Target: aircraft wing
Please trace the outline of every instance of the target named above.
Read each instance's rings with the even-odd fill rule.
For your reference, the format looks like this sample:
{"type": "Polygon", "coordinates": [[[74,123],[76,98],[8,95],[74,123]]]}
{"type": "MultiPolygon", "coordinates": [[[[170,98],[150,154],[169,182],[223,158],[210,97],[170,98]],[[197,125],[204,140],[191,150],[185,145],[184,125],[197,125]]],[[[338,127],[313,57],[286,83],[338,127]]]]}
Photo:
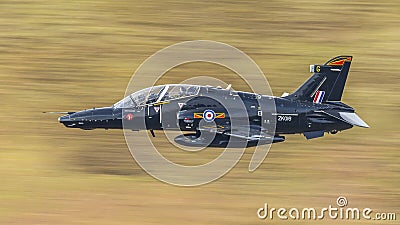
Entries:
{"type": "Polygon", "coordinates": [[[273,136],[267,134],[266,132],[262,131],[251,130],[247,133],[248,132],[242,132],[239,130],[232,131],[234,132],[228,131],[221,134],[223,134],[229,136],[247,140],[248,141],[271,141],[272,143],[273,137],[273,136]]]}
{"type": "MultiPolygon", "coordinates": [[[[283,136],[274,136],[270,134],[260,126],[252,125],[247,126],[241,126],[237,129],[225,128],[219,127],[221,128],[201,128],[198,130],[208,132],[213,132],[230,139],[234,138],[233,143],[237,141],[242,142],[247,142],[247,146],[255,146],[259,144],[270,144],[276,142],[283,142],[286,138],[283,136]]],[[[249,164],[249,171],[251,172],[255,170],[263,161],[267,155],[269,150],[269,146],[265,148],[256,148],[254,152],[251,160],[249,164]]],[[[234,143],[231,147],[235,146],[234,143]]]]}
{"type": "Polygon", "coordinates": [[[326,110],[322,111],[319,111],[325,114],[330,116],[347,123],[352,125],[366,128],[369,128],[369,125],[362,120],[355,112],[340,112],[332,110],[326,110]]]}
{"type": "Polygon", "coordinates": [[[258,126],[252,126],[248,127],[243,127],[243,129],[234,129],[234,130],[226,128],[210,128],[204,127],[198,129],[201,131],[203,131],[215,133],[241,139],[248,141],[254,141],[271,142],[274,140],[274,136],[269,134],[258,126]]]}

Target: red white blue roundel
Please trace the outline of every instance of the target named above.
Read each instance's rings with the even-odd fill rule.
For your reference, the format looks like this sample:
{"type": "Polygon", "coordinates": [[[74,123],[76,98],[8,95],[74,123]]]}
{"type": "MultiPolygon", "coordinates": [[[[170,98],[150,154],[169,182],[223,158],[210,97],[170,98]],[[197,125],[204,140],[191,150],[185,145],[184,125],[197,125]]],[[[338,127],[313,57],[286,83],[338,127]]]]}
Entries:
{"type": "Polygon", "coordinates": [[[214,121],[215,117],[215,112],[212,110],[208,109],[204,111],[203,114],[203,118],[206,122],[210,122],[214,121]]]}

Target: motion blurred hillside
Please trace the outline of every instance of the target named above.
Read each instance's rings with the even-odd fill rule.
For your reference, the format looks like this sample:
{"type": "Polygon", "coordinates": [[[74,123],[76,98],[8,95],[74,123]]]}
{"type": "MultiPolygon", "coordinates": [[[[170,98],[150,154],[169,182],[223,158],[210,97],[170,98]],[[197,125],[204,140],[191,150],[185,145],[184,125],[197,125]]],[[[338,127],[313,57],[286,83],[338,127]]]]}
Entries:
{"type": "MultiPolygon", "coordinates": [[[[289,1],[281,0],[248,2],[244,1],[82,1],[13,1],[5,0],[0,2],[0,145],[0,224],[177,224],[183,222],[193,224],[263,224],[267,221],[257,220],[255,211],[266,202],[277,207],[324,207],[335,202],[338,195],[345,195],[352,207],[368,207],[381,211],[397,211],[399,218],[400,196],[399,111],[400,31],[398,27],[400,19],[400,3],[396,1],[289,1]],[[249,55],[260,67],[267,77],[275,95],[293,91],[309,77],[308,64],[319,64],[336,55],[346,54],[354,56],[342,101],[356,108],[357,113],[372,127],[368,129],[357,128],[320,139],[307,141],[300,135],[287,136],[287,142],[274,145],[261,167],[252,174],[246,171],[253,150],[249,149],[237,167],[217,182],[196,188],[180,188],[161,183],[147,175],[131,158],[121,131],[104,130],[84,131],[65,128],[57,122],[57,116],[40,113],[44,111],[71,111],[110,105],[122,98],[132,74],[144,60],[158,50],[178,42],[198,39],[219,41],[235,46],[249,55]]],[[[193,63],[176,68],[167,73],[159,83],[174,83],[193,76],[207,75],[216,77],[232,84],[236,90],[248,90],[241,79],[226,68],[206,63],[193,63]]],[[[205,160],[218,156],[218,150],[205,152],[196,156],[165,147],[164,153],[180,161],[205,160]]],[[[154,139],[158,145],[165,145],[166,141],[162,137],[154,139]]],[[[319,224],[332,224],[337,221],[323,220],[319,224]]],[[[288,223],[276,219],[275,223],[288,223]]]]}

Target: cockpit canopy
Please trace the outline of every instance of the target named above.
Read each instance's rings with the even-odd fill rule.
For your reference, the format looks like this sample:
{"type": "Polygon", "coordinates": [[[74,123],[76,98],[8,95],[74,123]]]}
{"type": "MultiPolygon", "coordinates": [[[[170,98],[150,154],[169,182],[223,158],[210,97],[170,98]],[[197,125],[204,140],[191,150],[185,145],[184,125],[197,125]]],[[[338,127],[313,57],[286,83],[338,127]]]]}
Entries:
{"type": "Polygon", "coordinates": [[[125,98],[114,104],[114,108],[131,108],[159,102],[167,101],[182,98],[199,95],[200,86],[196,85],[182,84],[169,84],[167,85],[163,85],[150,87],[136,92],[125,97],[125,98]]]}

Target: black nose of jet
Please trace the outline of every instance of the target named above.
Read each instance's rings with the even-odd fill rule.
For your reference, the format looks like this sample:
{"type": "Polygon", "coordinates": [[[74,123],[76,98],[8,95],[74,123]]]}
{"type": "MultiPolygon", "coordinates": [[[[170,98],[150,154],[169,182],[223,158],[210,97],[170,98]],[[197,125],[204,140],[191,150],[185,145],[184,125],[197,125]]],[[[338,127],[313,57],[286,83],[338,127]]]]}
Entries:
{"type": "Polygon", "coordinates": [[[81,128],[85,121],[92,121],[93,111],[92,109],[90,110],[85,110],[62,116],[58,118],[59,122],[64,124],[67,127],[73,128],[76,127],[81,128]]]}
{"type": "Polygon", "coordinates": [[[60,117],[59,116],[58,120],[60,123],[69,122],[71,120],[70,115],[65,115],[60,117]]]}
{"type": "Polygon", "coordinates": [[[64,124],[66,127],[75,128],[79,128],[87,130],[98,128],[109,128],[117,126],[119,124],[114,124],[113,121],[117,120],[117,115],[114,114],[114,109],[111,107],[105,107],[103,108],[96,108],[88,110],[85,110],[66,115],[59,117],[59,122],[64,124]]]}
{"type": "Polygon", "coordinates": [[[64,125],[64,126],[69,127],[77,127],[77,126],[80,121],[77,121],[76,118],[72,118],[74,117],[73,115],[77,113],[73,113],[71,114],[62,116],[58,118],[58,121],[64,125]]]}

